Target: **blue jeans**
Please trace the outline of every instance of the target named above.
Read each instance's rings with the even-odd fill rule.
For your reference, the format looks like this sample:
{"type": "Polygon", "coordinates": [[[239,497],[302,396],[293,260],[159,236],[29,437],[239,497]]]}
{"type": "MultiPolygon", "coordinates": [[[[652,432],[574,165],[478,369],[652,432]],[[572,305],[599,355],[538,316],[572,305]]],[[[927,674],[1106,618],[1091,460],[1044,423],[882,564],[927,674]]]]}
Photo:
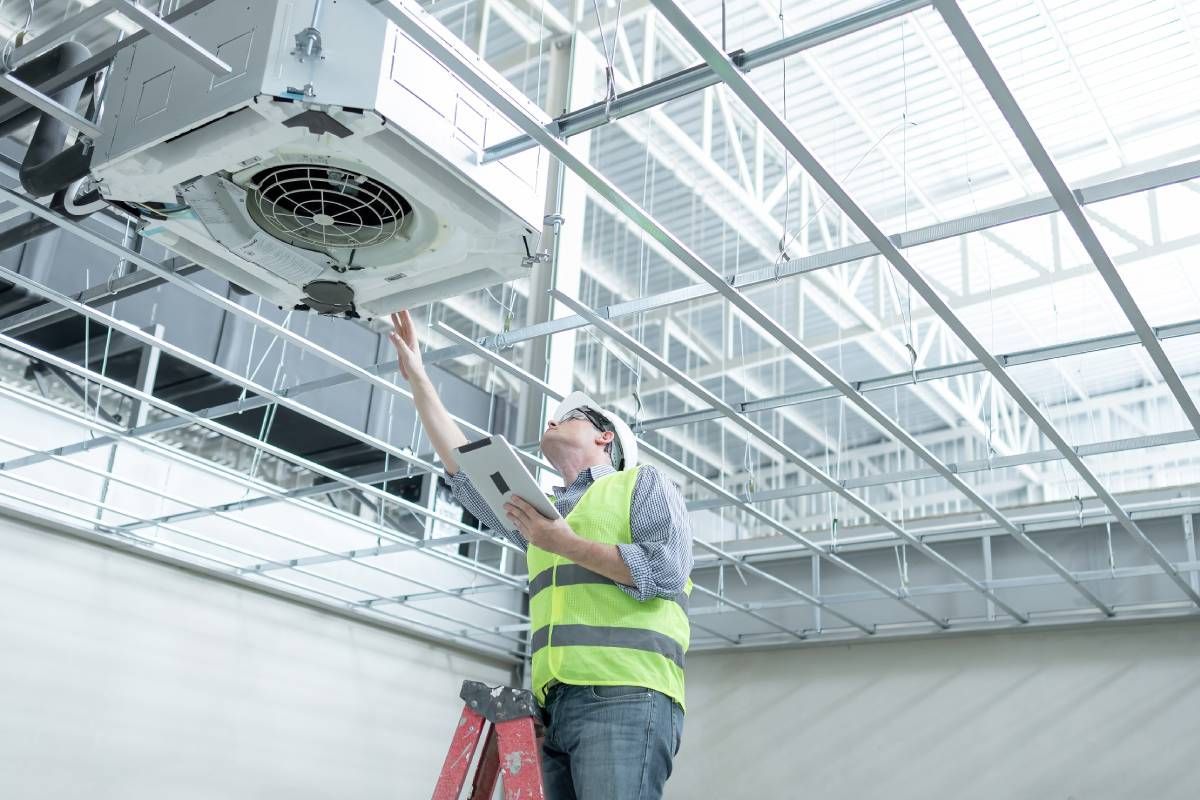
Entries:
{"type": "Polygon", "coordinates": [[[678,705],[664,694],[637,686],[581,686],[560,684],[550,689],[543,712],[546,728],[542,750],[542,768],[547,800],[658,800],[672,769],[672,761],[680,746],[684,713],[678,705]]]}

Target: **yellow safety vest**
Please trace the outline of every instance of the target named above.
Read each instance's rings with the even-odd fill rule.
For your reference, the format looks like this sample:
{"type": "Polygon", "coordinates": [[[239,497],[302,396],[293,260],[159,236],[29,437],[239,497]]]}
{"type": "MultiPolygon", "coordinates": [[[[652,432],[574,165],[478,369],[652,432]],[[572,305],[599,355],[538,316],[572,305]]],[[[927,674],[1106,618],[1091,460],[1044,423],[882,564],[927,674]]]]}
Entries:
{"type": "MultiPolygon", "coordinates": [[[[579,685],[637,685],[660,691],[684,707],[684,657],[691,638],[686,606],[693,585],[689,578],[683,592],[671,599],[661,598],[639,601],[622,591],[614,581],[531,544],[527,554],[531,619],[532,685],[537,701],[544,704],[547,685],[554,681],[579,685]]],[[[638,469],[630,469],[603,476],[589,487],[566,519],[574,533],[586,539],[613,545],[631,542],[630,509],[638,469]]]]}

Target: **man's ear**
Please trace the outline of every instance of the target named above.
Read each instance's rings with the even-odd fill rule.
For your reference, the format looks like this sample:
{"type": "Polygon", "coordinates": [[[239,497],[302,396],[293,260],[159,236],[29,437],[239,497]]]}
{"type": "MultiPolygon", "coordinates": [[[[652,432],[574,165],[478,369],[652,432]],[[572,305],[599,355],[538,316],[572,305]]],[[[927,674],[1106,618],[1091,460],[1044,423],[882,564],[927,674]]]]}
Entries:
{"type": "Polygon", "coordinates": [[[597,436],[595,440],[598,445],[604,446],[615,440],[615,433],[611,431],[605,431],[597,436]]]}

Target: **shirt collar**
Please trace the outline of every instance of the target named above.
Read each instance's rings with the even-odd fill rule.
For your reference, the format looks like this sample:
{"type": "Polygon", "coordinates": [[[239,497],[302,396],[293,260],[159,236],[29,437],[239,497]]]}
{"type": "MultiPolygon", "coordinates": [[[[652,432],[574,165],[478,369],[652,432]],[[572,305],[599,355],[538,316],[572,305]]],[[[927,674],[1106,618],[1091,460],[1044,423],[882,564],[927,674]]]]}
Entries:
{"type": "Polygon", "coordinates": [[[582,488],[587,486],[596,480],[616,472],[615,468],[610,464],[597,464],[580,471],[571,487],[559,486],[552,487],[556,497],[560,496],[570,488],[582,488]]]}

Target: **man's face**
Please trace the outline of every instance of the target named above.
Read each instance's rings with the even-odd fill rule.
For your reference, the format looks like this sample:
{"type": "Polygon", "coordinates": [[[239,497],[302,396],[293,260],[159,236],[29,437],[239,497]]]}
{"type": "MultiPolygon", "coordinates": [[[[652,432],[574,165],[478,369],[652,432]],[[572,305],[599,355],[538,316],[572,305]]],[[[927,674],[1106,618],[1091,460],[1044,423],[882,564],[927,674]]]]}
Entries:
{"type": "Polygon", "coordinates": [[[561,421],[552,420],[548,423],[541,440],[542,452],[552,461],[560,459],[567,454],[579,454],[594,463],[605,463],[609,457],[605,452],[605,446],[615,437],[611,431],[602,432],[581,412],[577,411],[569,414],[561,421]]]}

